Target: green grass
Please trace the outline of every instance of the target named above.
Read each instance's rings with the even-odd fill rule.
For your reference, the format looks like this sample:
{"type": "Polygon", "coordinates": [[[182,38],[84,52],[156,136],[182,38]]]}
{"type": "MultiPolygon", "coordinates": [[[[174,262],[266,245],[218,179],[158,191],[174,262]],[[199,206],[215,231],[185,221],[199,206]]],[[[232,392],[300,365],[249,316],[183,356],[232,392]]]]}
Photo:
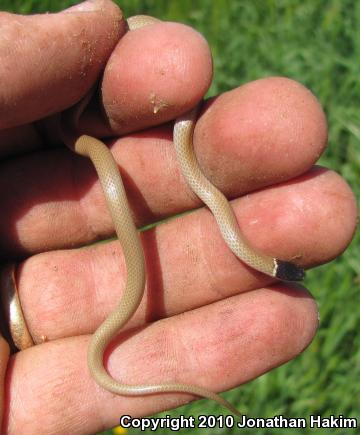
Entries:
{"type": "MultiPolygon", "coordinates": [[[[125,0],[120,3],[127,16],[139,13],[151,14],[164,19],[188,23],[203,33],[211,44],[215,65],[215,78],[209,94],[213,95],[254,79],[271,75],[288,76],[304,84],[315,93],[325,108],[329,123],[329,148],[319,162],[343,175],[360,198],[360,42],[358,24],[360,20],[360,2],[353,0],[253,0],[207,0],[125,0]]],[[[302,417],[310,414],[354,416],[360,418],[360,253],[359,233],[349,249],[338,259],[309,273],[305,283],[312,291],[319,304],[321,322],[319,332],[308,349],[296,359],[248,384],[223,395],[249,416],[263,417],[281,414],[290,417],[302,417]]],[[[69,3],[65,1],[0,1],[1,8],[23,12],[57,10],[69,3]]],[[[223,413],[213,403],[200,401],[169,413],[173,416],[203,413],[223,413]]],[[[325,430],[340,434],[356,434],[357,430],[325,430]]],[[[206,431],[213,434],[233,433],[227,429],[216,429],[206,431]]],[[[256,434],[276,434],[277,430],[256,430],[256,434]]],[[[286,430],[286,434],[298,434],[301,430],[286,430]]],[[[255,433],[255,430],[241,430],[242,434],[255,433]]],[[[315,433],[310,428],[300,433],[315,433]]],[[[170,430],[158,430],[159,435],[170,430]]],[[[183,430],[187,435],[194,432],[183,430]]],[[[134,429],[128,433],[138,433],[134,429]]]]}

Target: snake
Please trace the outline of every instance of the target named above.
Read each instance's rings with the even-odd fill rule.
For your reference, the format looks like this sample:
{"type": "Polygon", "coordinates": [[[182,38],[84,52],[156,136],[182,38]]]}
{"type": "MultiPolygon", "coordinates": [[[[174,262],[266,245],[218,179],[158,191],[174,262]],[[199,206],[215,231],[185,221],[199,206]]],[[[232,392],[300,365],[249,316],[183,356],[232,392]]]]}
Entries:
{"type": "MultiPolygon", "coordinates": [[[[116,162],[109,148],[100,139],[84,134],[76,135],[76,124],[92,96],[90,91],[87,96],[78,104],[70,116],[64,116],[62,123],[63,138],[65,143],[77,154],[88,158],[92,161],[98,176],[117,237],[121,245],[125,261],[127,274],[125,288],[116,308],[101,324],[93,334],[89,343],[87,359],[90,374],[101,387],[117,395],[136,396],[164,393],[185,393],[213,400],[234,414],[240,416],[238,409],[220,395],[200,386],[181,383],[170,383],[135,385],[120,382],[110,375],[104,365],[104,353],[110,343],[131,318],[137,309],[143,297],[146,279],[144,254],[138,230],[135,225],[123,182],[116,162]]],[[[301,281],[304,277],[305,271],[294,263],[277,259],[263,254],[254,249],[242,234],[232,207],[225,196],[202,172],[193,147],[193,135],[200,108],[200,104],[176,119],[173,128],[173,143],[180,170],[188,186],[210,210],[216,222],[224,241],[237,258],[252,268],[274,278],[287,281],[301,281]]],[[[139,15],[127,19],[129,31],[133,31],[142,27],[157,23],[161,20],[149,16],[139,15]]],[[[5,374],[0,372],[0,384],[5,374]]],[[[5,346],[0,340],[0,349],[5,346]]]]}

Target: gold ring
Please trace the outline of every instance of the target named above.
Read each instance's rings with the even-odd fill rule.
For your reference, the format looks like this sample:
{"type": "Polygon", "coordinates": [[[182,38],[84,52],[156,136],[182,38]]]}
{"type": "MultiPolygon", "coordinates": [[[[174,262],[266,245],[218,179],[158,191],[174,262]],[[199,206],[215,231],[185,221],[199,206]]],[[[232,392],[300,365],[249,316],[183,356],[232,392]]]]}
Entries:
{"type": "Polygon", "coordinates": [[[16,267],[14,263],[7,263],[2,268],[0,275],[0,281],[1,301],[5,317],[5,321],[8,326],[8,333],[15,347],[20,350],[23,350],[32,346],[35,344],[27,326],[21,305],[17,288],[15,276],[16,267]]]}

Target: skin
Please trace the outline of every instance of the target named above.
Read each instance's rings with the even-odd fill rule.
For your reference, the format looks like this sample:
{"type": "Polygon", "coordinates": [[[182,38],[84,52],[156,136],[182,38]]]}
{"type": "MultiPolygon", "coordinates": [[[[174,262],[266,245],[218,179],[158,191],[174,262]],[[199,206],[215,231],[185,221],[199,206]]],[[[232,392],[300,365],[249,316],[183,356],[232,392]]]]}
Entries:
{"type": "MultiPolygon", "coordinates": [[[[90,163],[65,149],[55,149],[50,147],[37,152],[3,161],[0,173],[2,224],[0,228],[1,250],[8,259],[30,256],[19,264],[17,279],[23,309],[31,332],[38,342],[45,335],[48,341],[11,357],[7,369],[3,433],[92,433],[116,424],[120,415],[127,413],[137,416],[175,407],[194,398],[181,393],[137,398],[115,397],[97,386],[87,371],[86,356],[90,335],[113,308],[121,293],[126,275],[121,249],[116,241],[84,249],[72,249],[113,234],[113,229],[96,175],[90,163]]],[[[179,379],[187,383],[199,383],[212,391],[221,391],[237,386],[295,357],[310,343],[318,324],[316,304],[306,289],[292,284],[279,284],[239,263],[223,242],[209,212],[202,208],[142,234],[148,273],[146,293],[138,311],[126,326],[106,364],[109,371],[117,379],[130,379],[134,384],[179,379]]],[[[356,208],[353,194],[341,177],[331,171],[312,167],[326,145],[326,122],[319,104],[307,89],[288,79],[270,78],[250,83],[220,96],[209,103],[195,129],[195,150],[205,173],[223,180],[220,189],[233,198],[234,211],[245,236],[262,252],[286,259],[301,256],[301,265],[310,267],[329,261],[341,253],[351,240],[356,224],[356,208]],[[230,122],[237,113],[243,124],[230,122]],[[275,151],[271,144],[281,144],[280,151],[275,151]],[[285,159],[286,152],[291,153],[293,159],[285,159]],[[284,103],[279,107],[279,93],[284,103]]],[[[128,111],[127,128],[134,132],[111,142],[113,153],[125,177],[125,183],[137,225],[143,225],[200,205],[179,175],[171,140],[172,126],[164,125],[137,132],[149,120],[141,118],[149,104],[149,93],[154,89],[152,64],[159,62],[159,55],[142,49],[149,39],[146,33],[138,32],[132,39],[124,37],[110,60],[121,59],[123,52],[136,50],[144,56],[144,63],[127,62],[128,68],[118,70],[124,78],[124,87],[113,81],[102,84],[109,102],[111,91],[128,111]],[[149,79],[134,103],[132,91],[138,85],[134,71],[140,68],[143,75],[149,79]]],[[[203,39],[189,28],[183,28],[188,37],[181,60],[190,59],[186,70],[179,69],[180,62],[166,57],[171,72],[163,78],[162,100],[172,99],[172,105],[160,121],[176,117],[199,99],[211,78],[210,62],[203,39]],[[192,57],[197,50],[202,54],[195,63],[192,57]]],[[[101,39],[107,26],[92,27],[99,19],[99,12],[59,16],[48,25],[61,36],[54,38],[62,65],[63,83],[54,88],[53,76],[42,77],[44,87],[52,90],[54,111],[64,110],[63,94],[70,94],[68,106],[78,99],[74,97],[82,80],[76,73],[84,57],[82,41],[74,36],[71,44],[79,50],[68,59],[69,29],[89,28],[88,39],[94,44],[101,39]],[[65,83],[72,92],[61,92],[65,83]]],[[[22,123],[32,122],[34,110],[46,103],[47,97],[39,95],[33,107],[15,106],[21,96],[17,91],[18,77],[12,75],[7,86],[9,119],[21,112],[22,123]]],[[[153,33],[153,40],[181,43],[185,35],[176,40],[179,28],[168,24],[153,33]]],[[[31,90],[39,66],[30,55],[23,60],[33,72],[22,85],[31,90]]],[[[118,12],[110,2],[102,2],[111,23],[118,12]]],[[[105,109],[120,134],[121,129],[111,107],[105,109]]],[[[47,40],[46,19],[38,29],[40,39],[47,40]]],[[[19,139],[22,126],[13,141],[12,152],[25,141],[19,139]]],[[[32,149],[42,145],[33,131],[32,149]]],[[[97,55],[106,62],[108,50],[97,55]]],[[[27,48],[28,53],[37,53],[36,46],[27,48]]],[[[48,108],[36,116],[51,115],[48,108]]],[[[49,47],[41,52],[46,58],[49,47]]],[[[51,119],[45,125],[51,131],[51,119]]]]}

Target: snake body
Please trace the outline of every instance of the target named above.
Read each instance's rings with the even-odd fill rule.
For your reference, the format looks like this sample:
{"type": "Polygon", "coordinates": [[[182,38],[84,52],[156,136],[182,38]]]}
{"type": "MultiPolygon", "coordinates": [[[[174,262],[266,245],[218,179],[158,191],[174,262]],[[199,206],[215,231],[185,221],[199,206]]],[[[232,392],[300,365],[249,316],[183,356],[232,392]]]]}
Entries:
{"type": "Polygon", "coordinates": [[[249,244],[240,232],[236,217],[226,197],[205,177],[200,168],[192,145],[194,129],[198,110],[198,106],[192,110],[176,120],[173,133],[173,141],[181,171],[189,186],[208,207],[211,211],[217,223],[224,240],[233,253],[246,264],[255,269],[266,274],[280,279],[294,281],[303,279],[304,275],[304,271],[292,263],[286,262],[267,256],[255,251],[249,244]]]}
{"type": "MultiPolygon", "coordinates": [[[[150,385],[132,385],[121,383],[110,376],[103,364],[104,352],[111,341],[137,310],[143,296],[145,284],[145,262],[141,242],[131,214],[124,187],[116,162],[106,145],[96,138],[86,135],[74,136],[78,119],[91,98],[91,91],[76,108],[63,116],[62,121],[63,138],[70,148],[78,154],[89,158],[93,163],[98,174],[112,220],[125,257],[127,272],[126,286],[117,307],[92,335],[88,351],[88,364],[90,372],[96,382],[104,388],[116,394],[135,396],[158,393],[175,392],[187,393],[214,400],[235,414],[240,415],[239,411],[221,396],[202,387],[178,383],[169,383],[150,385]]],[[[192,143],[198,108],[195,108],[176,120],[173,133],[173,140],[178,162],[184,177],[189,186],[210,209],[216,220],[223,238],[234,254],[241,260],[253,268],[276,278],[292,281],[302,280],[305,272],[293,263],[286,262],[258,253],[249,245],[240,232],[234,212],[224,195],[203,175],[196,158],[192,143]]],[[[132,30],[160,21],[146,15],[128,18],[129,29],[132,30]]],[[[0,374],[0,387],[3,386],[5,369],[9,351],[7,344],[0,335],[0,367],[4,367],[0,374]]],[[[0,399],[0,412],[3,405],[0,399]]],[[[15,281],[12,286],[17,287],[15,281]]],[[[24,323],[23,330],[27,329],[24,323]]]]}
{"type": "MultiPolygon", "coordinates": [[[[122,247],[127,267],[127,278],[126,287],[117,307],[95,332],[91,339],[88,351],[88,365],[91,374],[98,384],[115,394],[128,395],[142,395],[169,392],[177,392],[188,393],[214,400],[239,416],[239,411],[219,395],[199,386],[176,383],[169,383],[150,385],[132,385],[121,383],[111,377],[104,367],[103,362],[104,352],[110,342],[133,315],[140,303],[144,292],[145,280],[145,266],[143,253],[138,233],[132,218],[124,187],[115,161],[109,149],[99,140],[83,134],[74,143],[72,148],[78,154],[89,157],[93,163],[98,174],[116,232],[122,247]]],[[[290,280],[299,280],[303,278],[303,270],[291,263],[280,261],[254,251],[241,234],[233,211],[224,195],[203,175],[196,158],[192,144],[193,133],[198,109],[196,108],[176,120],[173,133],[173,141],[181,171],[189,186],[210,209],[215,217],[224,240],[237,257],[253,268],[274,277],[290,280]]],[[[128,20],[129,29],[133,30],[159,21],[151,17],[139,16],[128,20]]],[[[76,116],[79,116],[85,104],[82,104],[76,116]]]]}

